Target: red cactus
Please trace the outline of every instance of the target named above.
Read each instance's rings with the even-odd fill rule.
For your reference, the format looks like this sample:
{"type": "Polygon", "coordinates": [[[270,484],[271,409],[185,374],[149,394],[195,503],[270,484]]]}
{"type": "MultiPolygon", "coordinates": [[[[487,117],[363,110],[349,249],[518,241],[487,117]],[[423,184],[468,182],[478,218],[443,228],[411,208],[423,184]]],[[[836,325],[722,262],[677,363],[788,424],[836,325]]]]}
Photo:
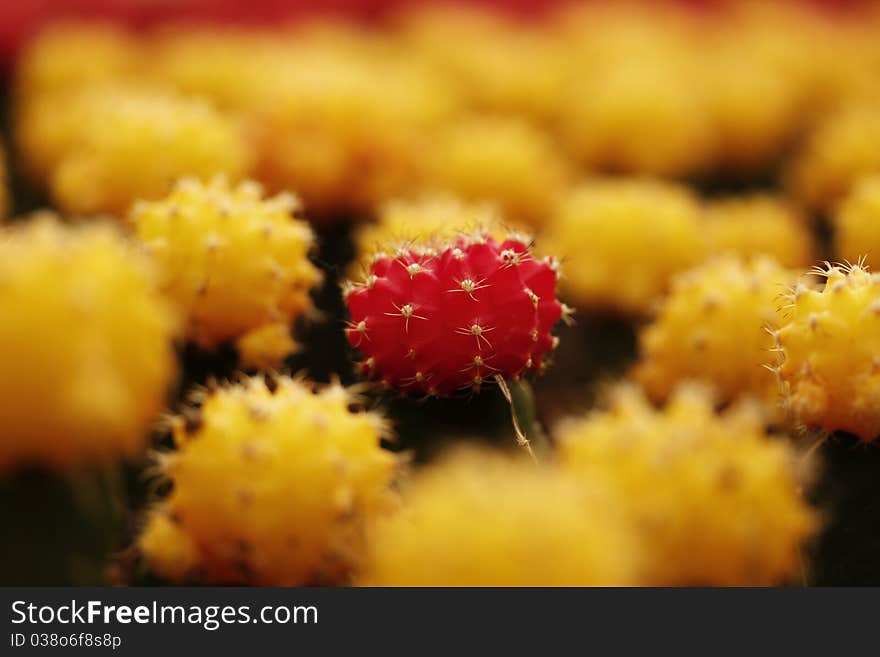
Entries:
{"type": "Polygon", "coordinates": [[[393,258],[380,254],[372,263],[366,282],[348,288],[346,298],[351,320],[346,332],[350,344],[363,353],[362,371],[402,391],[445,396],[459,389],[476,388],[495,377],[515,378],[527,371],[540,369],[543,355],[557,344],[550,331],[566,310],[556,298],[557,269],[555,260],[534,258],[526,240],[512,235],[502,243],[483,235],[460,239],[442,248],[402,247],[393,258]]]}

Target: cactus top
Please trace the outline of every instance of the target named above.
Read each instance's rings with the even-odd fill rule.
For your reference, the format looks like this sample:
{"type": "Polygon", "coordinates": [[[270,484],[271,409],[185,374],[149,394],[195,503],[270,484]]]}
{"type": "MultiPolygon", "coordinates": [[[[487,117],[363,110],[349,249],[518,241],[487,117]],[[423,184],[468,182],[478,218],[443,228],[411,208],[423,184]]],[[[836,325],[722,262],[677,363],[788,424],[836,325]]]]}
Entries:
{"type": "Polygon", "coordinates": [[[350,344],[364,353],[363,373],[380,378],[386,384],[405,392],[445,395],[460,389],[475,388],[494,376],[513,377],[540,368],[544,354],[556,345],[550,330],[566,310],[556,298],[557,267],[555,260],[534,258],[525,239],[512,235],[501,243],[488,236],[462,237],[440,248],[403,247],[392,256],[378,254],[364,283],[350,287],[345,294],[352,321],[346,331],[350,344]]]}

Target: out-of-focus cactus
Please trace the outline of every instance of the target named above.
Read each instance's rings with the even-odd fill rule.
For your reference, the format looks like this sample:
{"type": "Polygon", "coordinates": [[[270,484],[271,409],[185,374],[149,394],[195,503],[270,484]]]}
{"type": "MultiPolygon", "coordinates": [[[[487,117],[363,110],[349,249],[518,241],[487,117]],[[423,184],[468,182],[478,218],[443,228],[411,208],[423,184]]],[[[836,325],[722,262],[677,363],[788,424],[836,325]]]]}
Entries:
{"type": "Polygon", "coordinates": [[[733,258],[720,258],[678,276],[673,281],[672,290],[661,306],[657,319],[640,334],[641,360],[634,375],[653,399],[666,399],[683,380],[698,379],[714,387],[723,402],[747,395],[765,403],[768,418],[773,419],[779,416],[779,387],[774,375],[765,368],[768,351],[774,343],[766,328],[779,320],[779,295],[796,281],[797,274],[782,267],[770,259],[762,258],[747,262],[733,258]]]}
{"type": "Polygon", "coordinates": [[[673,275],[698,263],[706,256],[700,205],[695,197],[685,188],[669,183],[646,180],[608,180],[591,181],[576,187],[561,199],[543,238],[543,249],[559,256],[566,265],[563,290],[579,305],[633,315],[646,314],[666,290],[673,275]]]}
{"type": "Polygon", "coordinates": [[[567,44],[559,40],[555,34],[540,24],[531,26],[509,20],[497,13],[470,7],[447,5],[422,6],[406,13],[400,22],[397,34],[401,42],[399,46],[428,64],[455,85],[470,106],[488,113],[521,115],[539,124],[549,124],[557,117],[559,105],[564,97],[570,66],[565,57],[567,44]]]}
{"type": "Polygon", "coordinates": [[[75,131],[70,148],[62,156],[50,174],[49,187],[54,200],[67,212],[73,214],[110,213],[122,216],[134,201],[141,199],[153,200],[167,194],[175,180],[184,176],[207,177],[223,174],[235,180],[246,176],[252,164],[252,152],[237,121],[218,112],[208,101],[175,96],[171,94],[137,92],[117,96],[112,102],[96,103],[102,110],[91,113],[86,121],[70,127],[75,131]]]}
{"type": "Polygon", "coordinates": [[[259,185],[250,181],[232,186],[222,177],[207,184],[189,178],[181,181],[165,199],[135,204],[129,217],[136,234],[157,262],[165,291],[187,318],[187,337],[202,347],[211,349],[228,340],[237,340],[243,364],[250,367],[266,367],[276,365],[294,350],[289,325],[313,307],[309,290],[321,281],[321,275],[307,257],[314,244],[313,233],[305,222],[294,217],[299,208],[297,199],[288,194],[265,198],[259,185]]]}
{"type": "Polygon", "coordinates": [[[421,173],[425,157],[425,145],[431,131],[458,112],[457,95],[444,81],[413,61],[367,56],[307,44],[278,64],[271,86],[253,104],[250,111],[260,153],[258,176],[271,189],[297,189],[315,220],[349,219],[354,215],[368,215],[383,201],[410,193],[421,173]]]}
{"type": "Polygon", "coordinates": [[[792,205],[783,199],[763,194],[739,197],[728,197],[706,201],[706,232],[710,251],[715,253],[739,255],[744,257],[761,256],[771,256],[784,266],[795,267],[807,266],[813,262],[815,247],[809,224],[792,205]]]}
{"type": "Polygon", "coordinates": [[[4,373],[0,380],[0,427],[0,471],[25,464],[61,468],[108,461],[144,450],[148,431],[163,406],[175,369],[172,343],[177,319],[156,288],[152,268],[113,227],[99,224],[68,229],[46,216],[18,226],[6,228],[0,236],[0,346],[4,373]]]}
{"type": "Polygon", "coordinates": [[[425,177],[424,184],[429,191],[451,192],[465,199],[476,201],[489,201],[497,204],[506,218],[538,228],[544,225],[555,198],[564,190],[569,176],[568,165],[550,139],[538,129],[520,119],[483,116],[454,122],[435,135],[431,147],[426,152],[425,177]]]}
{"type": "Polygon", "coordinates": [[[806,85],[772,54],[757,46],[752,50],[742,41],[750,36],[722,28],[723,34],[720,41],[700,62],[703,79],[701,83],[716,142],[715,171],[729,174],[759,174],[771,171],[806,126],[806,85]]]}
{"type": "MultiPolygon", "coordinates": [[[[29,100],[38,95],[59,93],[82,86],[135,79],[141,71],[143,64],[143,54],[140,43],[135,36],[110,23],[83,22],[79,23],[59,23],[48,27],[39,33],[18,58],[16,72],[16,92],[19,100],[29,100]]],[[[59,113],[63,113],[63,108],[58,108],[59,113]]]]}
{"type": "Polygon", "coordinates": [[[595,71],[593,75],[583,75],[573,85],[563,105],[561,140],[570,148],[574,157],[592,170],[668,177],[692,174],[711,162],[714,147],[712,127],[689,66],[661,59],[626,62],[595,71]]]}
{"type": "Polygon", "coordinates": [[[177,25],[155,31],[147,45],[152,48],[150,60],[146,62],[148,81],[172,87],[185,94],[192,94],[208,98],[222,109],[246,112],[259,103],[290,53],[280,32],[267,30],[245,29],[233,30],[177,25]]]}
{"type": "Polygon", "coordinates": [[[253,378],[200,395],[201,408],[190,407],[171,421],[176,451],[160,455],[161,472],[174,485],[169,497],[151,512],[138,544],[149,566],[159,575],[171,581],[196,581],[280,586],[346,582],[362,560],[366,524],[395,506],[390,484],[396,468],[396,457],[379,446],[380,438],[388,432],[385,420],[375,413],[353,411],[354,395],[337,384],[318,390],[302,380],[270,376],[253,378]]]}
{"type": "Polygon", "coordinates": [[[854,263],[860,258],[864,257],[866,263],[873,266],[880,265],[880,169],[877,174],[868,176],[856,182],[847,196],[843,199],[832,218],[834,231],[834,249],[835,257],[854,263]]]}
{"type": "Polygon", "coordinates": [[[618,499],[607,494],[600,478],[586,485],[569,475],[523,461],[477,452],[462,452],[423,471],[403,491],[404,507],[398,514],[380,522],[371,536],[369,556],[362,580],[363,584],[391,586],[518,586],[624,585],[638,583],[640,550],[618,499]]]}
{"type": "Polygon", "coordinates": [[[592,170],[663,176],[682,176],[691,174],[710,163],[714,147],[712,127],[703,99],[692,46],[697,25],[692,16],[671,5],[642,5],[637,12],[626,4],[600,3],[590,6],[573,3],[573,7],[559,15],[557,22],[571,70],[561,102],[559,124],[562,142],[574,156],[592,170]]]}
{"type": "Polygon", "coordinates": [[[827,211],[833,210],[834,204],[848,192],[852,184],[859,178],[866,175],[880,172],[880,101],[849,104],[830,114],[818,125],[787,170],[788,184],[795,196],[816,210],[827,211]]]}
{"type": "Polygon", "coordinates": [[[568,423],[557,431],[563,467],[589,481],[594,477],[605,478],[618,486],[647,555],[642,583],[657,585],[770,585],[787,581],[800,571],[800,547],[817,527],[817,517],[802,498],[798,454],[784,441],[766,436],[758,413],[744,405],[717,416],[711,397],[700,388],[682,388],[662,411],[655,410],[635,388],[619,388],[611,408],[568,423]]]}
{"type": "Polygon", "coordinates": [[[60,161],[78,142],[83,125],[111,112],[113,106],[122,103],[123,99],[148,93],[139,87],[122,83],[108,83],[65,89],[56,93],[38,94],[31,98],[21,99],[15,109],[14,136],[22,168],[32,181],[42,187],[48,187],[50,176],[60,161]],[[63,112],[58,111],[60,104],[65,108],[63,112]]]}

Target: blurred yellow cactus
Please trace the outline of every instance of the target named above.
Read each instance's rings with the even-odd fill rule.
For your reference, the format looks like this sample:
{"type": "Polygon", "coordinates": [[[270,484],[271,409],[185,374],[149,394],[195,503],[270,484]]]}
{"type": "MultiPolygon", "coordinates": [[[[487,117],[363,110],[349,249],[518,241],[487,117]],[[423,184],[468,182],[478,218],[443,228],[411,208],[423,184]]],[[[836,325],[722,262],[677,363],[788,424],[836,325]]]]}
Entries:
{"type": "Polygon", "coordinates": [[[703,103],[689,65],[655,57],[622,62],[592,71],[574,83],[561,109],[561,142],[568,146],[574,157],[590,169],[605,172],[670,177],[679,177],[693,174],[711,163],[714,145],[710,116],[703,103]]]}
{"type": "Polygon", "coordinates": [[[563,290],[576,304],[589,308],[600,308],[631,315],[647,314],[666,290],[673,275],[700,262],[705,256],[701,209],[698,201],[687,188],[660,181],[630,179],[589,181],[575,188],[561,198],[543,237],[544,250],[561,258],[565,264],[565,276],[561,281],[563,290]]]}
{"type": "Polygon", "coordinates": [[[525,121],[512,118],[476,117],[455,122],[440,131],[426,156],[424,184],[428,191],[448,192],[469,200],[495,203],[509,220],[538,228],[546,223],[550,209],[555,199],[566,187],[569,175],[568,165],[546,135],[525,121]]]}
{"type": "Polygon", "coordinates": [[[157,574],[174,582],[197,578],[213,584],[230,583],[285,586],[345,582],[363,557],[365,524],[395,506],[390,486],[397,459],[378,444],[387,429],[385,421],[376,414],[349,410],[356,398],[338,384],[317,390],[306,382],[285,377],[254,377],[201,395],[201,408],[191,408],[171,421],[177,450],[160,457],[163,474],[174,484],[170,495],[151,515],[138,543],[141,551],[157,574]]]}
{"type": "Polygon", "coordinates": [[[807,266],[813,262],[815,247],[809,223],[789,202],[781,198],[765,194],[754,194],[745,196],[733,196],[710,200],[705,203],[706,231],[710,252],[744,256],[771,256],[784,266],[795,267],[807,266]]]}
{"type": "Polygon", "coordinates": [[[59,468],[104,461],[144,450],[150,426],[163,406],[176,369],[172,345],[177,319],[156,288],[152,268],[112,226],[97,224],[68,229],[46,215],[20,225],[10,226],[0,233],[0,353],[5,374],[0,379],[0,425],[4,426],[0,442],[0,470],[25,463],[59,468]]]}
{"type": "Polygon", "coordinates": [[[246,176],[252,164],[252,153],[237,123],[219,112],[206,101],[159,93],[149,94],[141,93],[116,97],[112,102],[100,104],[104,111],[92,114],[89,120],[73,127],[77,131],[73,147],[64,154],[51,174],[49,185],[51,194],[60,207],[70,214],[109,213],[123,216],[130,204],[139,199],[153,200],[169,192],[174,180],[184,176],[208,177],[222,173],[236,180],[246,176]]]}
{"type": "Polygon", "coordinates": [[[78,87],[124,80],[134,80],[142,70],[143,60],[142,46],[138,38],[116,25],[110,23],[90,22],[75,23],[55,23],[44,29],[30,42],[17,61],[15,83],[19,101],[43,94],[52,94],[78,87]]]}
{"type": "Polygon", "coordinates": [[[320,48],[316,52],[305,46],[300,56],[281,61],[270,89],[253,104],[254,131],[260,150],[259,175],[271,189],[297,188],[314,217],[325,220],[352,214],[369,214],[377,204],[394,197],[410,193],[422,167],[425,143],[430,130],[448,120],[458,109],[457,95],[444,81],[410,60],[369,57],[320,48]]]}
{"type": "Polygon", "coordinates": [[[519,586],[627,585],[635,583],[639,570],[639,551],[616,499],[607,495],[600,482],[587,485],[553,469],[536,467],[532,462],[467,450],[446,459],[415,475],[411,485],[403,489],[405,507],[397,514],[380,523],[371,536],[369,557],[362,580],[364,584],[390,586],[519,586]]]}
{"type": "Polygon", "coordinates": [[[596,476],[616,483],[622,497],[628,501],[632,521],[647,551],[642,583],[657,585],[772,585],[790,580],[800,569],[799,549],[817,527],[817,517],[802,498],[797,453],[784,441],[766,436],[758,414],[744,405],[717,416],[711,397],[701,388],[682,387],[662,411],[655,410],[636,389],[625,387],[618,390],[611,408],[565,424],[557,432],[563,467],[588,480],[596,476]]]}
{"type": "Polygon", "coordinates": [[[880,172],[880,149],[877,145],[880,141],[880,101],[848,104],[827,116],[811,134],[786,172],[787,183],[795,196],[815,209],[826,212],[832,210],[836,202],[846,195],[853,183],[862,176],[880,172]]]}
{"type": "Polygon", "coordinates": [[[556,119],[559,104],[564,97],[570,67],[565,57],[565,44],[541,25],[517,23],[495,12],[448,4],[418,7],[406,13],[398,28],[399,46],[425,62],[456,86],[470,107],[482,111],[503,114],[518,114],[540,124],[547,124],[556,119]]]}
{"type": "Polygon", "coordinates": [[[834,233],[834,256],[845,261],[855,262],[864,257],[866,263],[873,266],[880,265],[880,170],[878,173],[858,180],[840,204],[832,218],[834,233]]]}

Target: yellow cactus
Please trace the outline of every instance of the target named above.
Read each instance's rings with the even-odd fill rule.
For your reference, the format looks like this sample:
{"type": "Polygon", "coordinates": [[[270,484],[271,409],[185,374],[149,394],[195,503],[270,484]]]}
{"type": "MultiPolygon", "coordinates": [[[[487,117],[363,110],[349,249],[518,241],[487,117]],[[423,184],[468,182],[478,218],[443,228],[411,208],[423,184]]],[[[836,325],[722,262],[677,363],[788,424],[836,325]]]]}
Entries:
{"type": "Polygon", "coordinates": [[[674,278],[671,292],[661,306],[657,319],[640,333],[641,360],[635,371],[636,378],[652,398],[662,400],[667,398],[683,380],[698,379],[714,387],[724,402],[748,395],[765,402],[768,418],[778,417],[779,387],[773,374],[764,367],[773,341],[766,328],[779,320],[779,296],[796,281],[797,275],[767,258],[760,258],[747,262],[732,257],[721,257],[674,278]]]}
{"type": "Polygon", "coordinates": [[[880,265],[880,173],[858,180],[843,200],[833,216],[834,238],[834,253],[838,259],[854,262],[863,256],[869,265],[880,265]]]}
{"type": "Polygon", "coordinates": [[[148,517],[147,522],[138,539],[139,550],[145,555],[149,555],[152,570],[170,581],[185,581],[199,567],[199,556],[196,544],[166,512],[158,509],[148,517]]]}
{"type": "Polygon", "coordinates": [[[601,54],[599,59],[589,46],[580,61],[587,74],[578,74],[570,84],[561,107],[559,124],[562,141],[577,160],[592,170],[664,177],[679,177],[694,173],[711,162],[715,144],[710,115],[701,96],[696,67],[687,53],[665,45],[653,44],[656,50],[646,46],[635,46],[631,53],[621,49],[633,44],[599,44],[595,46],[601,54]]]}
{"type": "Polygon", "coordinates": [[[720,42],[701,62],[706,105],[716,134],[718,166],[721,171],[746,172],[766,172],[776,165],[786,150],[804,127],[806,92],[804,85],[787,67],[776,61],[772,53],[763,52],[759,43],[751,50],[743,42],[744,35],[739,31],[727,29],[720,42]]]}
{"type": "Polygon", "coordinates": [[[399,33],[403,48],[426,61],[440,73],[452,80],[471,104],[482,111],[521,115],[540,123],[555,119],[560,99],[564,96],[567,71],[564,46],[550,32],[539,27],[531,27],[508,20],[497,12],[482,10],[472,6],[451,6],[447,4],[419,6],[405,15],[399,33]],[[449,43],[456,43],[456,48],[450,48],[449,43]]]}
{"type": "Polygon", "coordinates": [[[706,232],[710,252],[739,255],[745,257],[764,255],[771,256],[784,266],[795,267],[807,266],[813,262],[814,244],[808,223],[791,204],[780,198],[764,194],[716,199],[706,203],[706,232]]]}
{"type": "Polygon", "coordinates": [[[454,115],[459,103],[450,86],[415,62],[357,55],[306,44],[298,55],[288,58],[276,71],[272,86],[254,104],[253,116],[261,155],[259,175],[271,189],[296,188],[315,217],[324,220],[369,213],[381,202],[411,192],[420,171],[427,132],[454,115]]]}
{"type": "Polygon", "coordinates": [[[508,229],[490,204],[465,203],[451,196],[427,196],[414,201],[394,200],[384,204],[380,209],[376,223],[362,225],[355,234],[356,259],[352,266],[357,269],[351,277],[356,279],[377,253],[392,246],[435,239],[442,241],[451,240],[461,233],[470,233],[486,231],[501,242],[508,235],[508,229]]]}
{"type": "Polygon", "coordinates": [[[265,370],[276,368],[285,359],[296,352],[298,346],[291,334],[291,327],[284,323],[269,323],[248,332],[236,341],[240,364],[244,369],[265,370]]]}
{"type": "Polygon", "coordinates": [[[62,468],[132,455],[144,448],[151,424],[162,407],[176,368],[172,345],[176,321],[171,309],[157,291],[152,269],[113,227],[98,224],[68,229],[46,215],[5,229],[0,235],[0,349],[4,374],[0,379],[0,424],[4,428],[0,440],[0,470],[26,463],[62,468]]]}
{"type": "Polygon", "coordinates": [[[608,180],[591,181],[574,188],[561,199],[543,237],[544,249],[565,260],[565,277],[561,282],[564,290],[576,303],[586,307],[596,307],[626,314],[645,315],[666,290],[673,275],[698,263],[704,256],[703,227],[699,202],[687,189],[670,183],[647,180],[608,180]]]}
{"type": "Polygon", "coordinates": [[[134,93],[116,98],[115,102],[99,104],[103,111],[92,113],[87,121],[75,127],[76,135],[73,145],[58,162],[50,177],[50,192],[60,207],[70,214],[108,213],[122,216],[134,201],[141,199],[153,200],[167,193],[175,180],[183,176],[208,177],[222,173],[235,180],[246,176],[252,163],[252,153],[238,124],[232,119],[220,113],[206,101],[161,93],[134,93]]]}
{"type": "Polygon", "coordinates": [[[744,405],[717,416],[710,396],[702,388],[682,388],[662,411],[655,410],[635,388],[626,387],[618,389],[612,408],[563,425],[557,434],[563,467],[588,480],[598,475],[613,483],[628,502],[630,518],[648,552],[642,583],[657,585],[769,585],[785,582],[800,571],[799,549],[818,524],[815,515],[801,497],[796,453],[785,441],[772,439],[764,433],[759,414],[744,405]]]}
{"type": "Polygon", "coordinates": [[[615,499],[608,497],[599,482],[588,486],[550,468],[536,468],[532,462],[478,452],[462,452],[421,472],[404,492],[405,506],[400,513],[380,523],[371,536],[369,557],[361,582],[368,585],[393,586],[524,586],[625,585],[635,583],[639,566],[638,548],[615,499]]]}
{"type": "Polygon", "coordinates": [[[209,583],[239,583],[261,585],[301,585],[345,581],[361,561],[366,523],[394,506],[390,485],[397,459],[378,444],[386,431],[386,422],[374,413],[352,411],[353,395],[337,384],[318,390],[303,381],[284,377],[249,378],[206,394],[199,409],[191,409],[171,421],[177,450],[160,458],[165,476],[174,484],[170,494],[152,514],[138,544],[148,563],[159,575],[176,582],[199,576],[209,583]]]}
{"type": "Polygon", "coordinates": [[[266,92],[287,54],[283,41],[277,33],[257,30],[219,30],[211,28],[187,26],[175,26],[158,31],[152,38],[153,49],[149,67],[150,77],[160,83],[169,85],[185,93],[208,97],[220,107],[236,110],[250,110],[266,92]]]}
{"type": "Polygon", "coordinates": [[[492,202],[498,206],[504,216],[512,221],[538,228],[546,223],[548,211],[555,199],[565,188],[568,178],[568,165],[542,132],[522,120],[484,116],[458,121],[440,131],[428,152],[424,185],[430,191],[451,193],[468,200],[492,202]]]}
{"type": "Polygon", "coordinates": [[[204,348],[214,348],[224,341],[238,339],[245,364],[266,366],[272,360],[276,366],[293,348],[293,341],[285,341],[279,325],[288,331],[292,322],[313,306],[308,291],[322,280],[320,274],[307,258],[315,240],[306,222],[293,218],[299,208],[297,200],[288,194],[265,199],[258,184],[248,181],[232,187],[223,177],[207,184],[189,178],[180,182],[164,200],[135,204],[129,216],[138,239],[142,240],[157,262],[163,279],[163,289],[188,319],[187,337],[204,348]]]}
{"type": "Polygon", "coordinates": [[[62,158],[68,154],[81,140],[85,124],[112,113],[125,99],[152,92],[123,83],[81,86],[52,93],[39,94],[20,101],[16,107],[15,131],[14,135],[24,169],[34,182],[44,187],[48,185],[50,176],[62,158]],[[61,113],[58,107],[65,107],[61,113]]]}
{"type": "MultiPolygon", "coordinates": [[[[850,65],[852,37],[846,25],[858,12],[845,16],[843,12],[830,22],[826,14],[807,4],[795,2],[770,3],[750,0],[746,2],[726,3],[717,25],[726,64],[718,74],[735,76],[733,89],[725,91],[722,84],[723,77],[717,78],[713,87],[730,99],[738,97],[743,102],[739,105],[743,113],[753,113],[750,119],[739,124],[744,129],[749,122],[757,132],[751,135],[741,132],[746,147],[774,131],[767,132],[761,128],[774,125],[775,120],[766,122],[785,106],[779,104],[793,93],[801,97],[803,115],[792,117],[792,127],[803,128],[803,118],[811,119],[827,108],[829,102],[841,96],[840,83],[833,80],[841,64],[850,65]],[[765,97],[769,108],[760,108],[757,93],[765,97]],[[774,89],[768,83],[774,77],[778,78],[774,89]],[[743,64],[738,71],[734,70],[737,59],[743,64]],[[745,78],[746,73],[754,76],[751,82],[745,78]]],[[[707,64],[712,57],[704,57],[707,64]]]]}
{"type": "Polygon", "coordinates": [[[80,86],[135,78],[141,69],[142,55],[141,46],[137,38],[117,26],[107,23],[90,22],[86,23],[58,23],[44,29],[28,46],[17,60],[16,77],[16,91],[20,97],[29,98],[35,95],[58,92],[80,86]]]}
{"type": "Polygon", "coordinates": [[[830,114],[813,132],[787,172],[787,183],[796,197],[816,209],[826,211],[832,210],[835,203],[846,194],[857,179],[866,175],[880,172],[880,150],[877,146],[880,141],[880,102],[862,102],[847,105],[830,114]]]}
{"type": "Polygon", "coordinates": [[[805,275],[788,296],[785,319],[774,335],[778,359],[775,365],[783,389],[785,405],[794,421],[829,431],[848,431],[867,441],[875,439],[880,433],[880,346],[880,275],[869,273],[864,266],[828,265],[812,273],[826,277],[824,285],[815,286],[810,275],[805,275]]]}

